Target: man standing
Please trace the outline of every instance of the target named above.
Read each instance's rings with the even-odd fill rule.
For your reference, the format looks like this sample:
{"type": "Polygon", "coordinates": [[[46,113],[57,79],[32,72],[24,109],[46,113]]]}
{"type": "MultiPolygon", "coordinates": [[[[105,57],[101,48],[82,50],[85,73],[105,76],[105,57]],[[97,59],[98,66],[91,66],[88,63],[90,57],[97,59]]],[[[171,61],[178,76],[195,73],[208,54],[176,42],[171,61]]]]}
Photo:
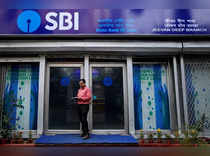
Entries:
{"type": "Polygon", "coordinates": [[[89,137],[89,131],[88,127],[87,116],[89,109],[89,105],[91,102],[91,93],[90,89],[86,86],[86,82],[85,79],[80,79],[79,84],[80,86],[80,90],[79,88],[77,96],[78,102],[77,100],[78,108],[78,113],[80,121],[82,125],[82,130],[81,137],[84,139],[88,139],[89,137]]]}

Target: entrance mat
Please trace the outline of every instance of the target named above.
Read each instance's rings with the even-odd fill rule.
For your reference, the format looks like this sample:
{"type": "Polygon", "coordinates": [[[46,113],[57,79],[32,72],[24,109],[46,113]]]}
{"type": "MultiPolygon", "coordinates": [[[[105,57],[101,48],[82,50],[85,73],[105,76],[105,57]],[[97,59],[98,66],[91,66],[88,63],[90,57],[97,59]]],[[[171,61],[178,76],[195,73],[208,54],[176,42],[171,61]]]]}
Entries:
{"type": "Polygon", "coordinates": [[[79,134],[56,134],[58,135],[50,136],[43,135],[35,141],[35,144],[138,144],[138,141],[134,138],[132,136],[114,135],[101,135],[91,134],[89,139],[83,140],[80,136],[79,134]]]}

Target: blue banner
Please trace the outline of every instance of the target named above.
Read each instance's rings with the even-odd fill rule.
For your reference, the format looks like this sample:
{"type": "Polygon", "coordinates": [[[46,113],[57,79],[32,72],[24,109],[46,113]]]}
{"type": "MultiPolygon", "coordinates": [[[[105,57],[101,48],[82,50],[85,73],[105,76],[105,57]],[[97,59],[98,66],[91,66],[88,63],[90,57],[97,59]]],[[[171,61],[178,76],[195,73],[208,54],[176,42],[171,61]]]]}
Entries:
{"type": "Polygon", "coordinates": [[[8,0],[6,4],[5,2],[0,2],[0,23],[1,27],[0,31],[0,35],[21,35],[25,34],[42,35],[52,34],[59,35],[101,35],[99,34],[108,35],[153,35],[162,35],[169,34],[167,35],[198,34],[196,35],[210,34],[210,21],[209,17],[210,13],[210,0],[197,0],[193,1],[187,0],[130,0],[115,0],[114,2],[110,0],[100,0],[102,1],[94,0],[59,0],[59,2],[55,0],[34,0],[30,1],[22,0],[8,0]]]}
{"type": "Polygon", "coordinates": [[[58,0],[27,0],[2,0],[1,4],[2,8],[15,9],[76,9],[127,9],[210,9],[210,1],[208,0],[58,0]]]}

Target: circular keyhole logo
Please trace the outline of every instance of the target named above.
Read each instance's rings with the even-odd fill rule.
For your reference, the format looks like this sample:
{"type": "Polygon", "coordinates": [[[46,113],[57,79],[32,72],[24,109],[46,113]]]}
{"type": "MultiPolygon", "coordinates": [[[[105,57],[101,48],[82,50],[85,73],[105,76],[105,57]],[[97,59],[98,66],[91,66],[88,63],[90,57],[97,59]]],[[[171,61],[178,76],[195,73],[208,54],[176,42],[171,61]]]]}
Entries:
{"type": "Polygon", "coordinates": [[[103,82],[105,86],[110,87],[112,84],[112,78],[110,77],[105,77],[103,82]]]}
{"type": "Polygon", "coordinates": [[[40,13],[35,12],[37,11],[28,10],[27,11],[23,11],[18,17],[17,22],[17,26],[22,32],[26,33],[30,33],[34,32],[40,27],[41,23],[41,18],[39,14],[40,13]]]}

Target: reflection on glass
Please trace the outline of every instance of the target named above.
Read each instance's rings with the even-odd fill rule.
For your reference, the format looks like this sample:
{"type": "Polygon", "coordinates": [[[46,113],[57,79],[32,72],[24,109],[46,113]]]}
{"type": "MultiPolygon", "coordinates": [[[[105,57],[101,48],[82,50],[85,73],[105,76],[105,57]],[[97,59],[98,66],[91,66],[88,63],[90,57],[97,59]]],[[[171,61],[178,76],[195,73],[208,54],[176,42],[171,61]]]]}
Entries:
{"type": "Polygon", "coordinates": [[[74,67],[75,68],[69,67],[66,68],[62,67],[51,67],[50,70],[50,86],[49,107],[49,129],[62,129],[75,130],[80,129],[80,124],[76,108],[76,104],[73,103],[72,98],[76,96],[79,88],[79,84],[78,84],[80,77],[80,68],[74,67]]]}
{"type": "Polygon", "coordinates": [[[124,110],[123,89],[123,72],[121,67],[94,67],[92,71],[92,75],[93,99],[93,129],[124,129],[124,110]]]}

